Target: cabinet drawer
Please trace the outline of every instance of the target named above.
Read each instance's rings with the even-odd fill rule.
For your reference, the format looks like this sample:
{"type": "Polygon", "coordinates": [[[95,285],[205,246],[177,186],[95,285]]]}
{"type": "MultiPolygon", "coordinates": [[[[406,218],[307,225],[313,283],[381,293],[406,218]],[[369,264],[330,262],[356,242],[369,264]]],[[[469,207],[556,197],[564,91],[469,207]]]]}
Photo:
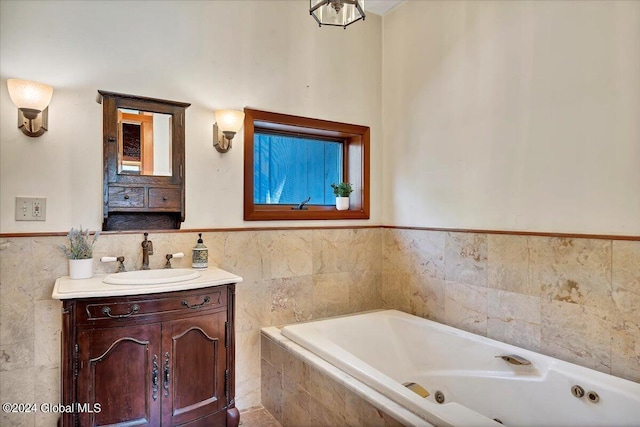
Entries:
{"type": "Polygon", "coordinates": [[[169,320],[174,317],[183,316],[188,313],[196,313],[227,306],[227,288],[222,286],[185,291],[151,295],[147,296],[141,295],[129,297],[98,298],[79,302],[77,314],[79,323],[89,324],[119,322],[127,319],[131,321],[164,320],[169,320]]]}
{"type": "Polygon", "coordinates": [[[140,187],[123,187],[113,186],[108,189],[109,197],[109,207],[126,208],[140,208],[144,206],[144,188],[140,187]]]}
{"type": "Polygon", "coordinates": [[[149,208],[170,208],[174,209],[179,210],[181,206],[181,189],[161,188],[149,188],[149,208]]]}

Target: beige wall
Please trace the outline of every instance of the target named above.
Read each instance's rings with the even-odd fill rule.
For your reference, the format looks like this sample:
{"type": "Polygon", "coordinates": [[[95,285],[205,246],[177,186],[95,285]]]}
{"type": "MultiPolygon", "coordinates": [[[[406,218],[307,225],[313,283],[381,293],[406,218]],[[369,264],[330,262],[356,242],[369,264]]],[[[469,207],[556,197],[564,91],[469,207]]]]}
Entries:
{"type": "Polygon", "coordinates": [[[633,235],[640,235],[640,60],[640,1],[417,1],[404,2],[384,17],[383,58],[384,224],[412,226],[633,235]]]}
{"type": "Polygon", "coordinates": [[[98,230],[102,223],[102,108],[95,101],[98,89],[181,101],[193,104],[186,111],[186,220],[182,228],[240,227],[261,225],[242,221],[243,149],[241,134],[234,139],[234,149],[222,156],[213,147],[214,109],[251,107],[265,110],[371,126],[371,221],[335,221],[331,224],[379,224],[381,215],[381,17],[371,14],[364,25],[351,26],[348,31],[336,28],[319,28],[308,14],[308,1],[250,1],[41,1],[1,1],[0,8],[0,231],[4,232],[63,231],[80,225],[98,230]],[[17,114],[6,89],[6,78],[32,79],[53,85],[54,92],[49,114],[49,131],[40,138],[29,138],[16,129],[17,114]],[[14,217],[15,196],[47,197],[47,222],[15,222],[14,217]]]}

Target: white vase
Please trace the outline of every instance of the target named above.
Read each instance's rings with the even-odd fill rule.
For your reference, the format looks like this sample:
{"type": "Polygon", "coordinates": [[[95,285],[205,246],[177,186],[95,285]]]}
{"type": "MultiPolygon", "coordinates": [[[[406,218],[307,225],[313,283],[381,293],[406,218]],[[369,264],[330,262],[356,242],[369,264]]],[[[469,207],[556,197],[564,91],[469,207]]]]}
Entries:
{"type": "Polygon", "coordinates": [[[93,258],[88,259],[69,259],[69,275],[71,279],[84,279],[93,277],[93,258]]]}
{"type": "Polygon", "coordinates": [[[344,210],[348,210],[349,208],[349,197],[336,197],[336,209],[341,211],[344,210]]]}

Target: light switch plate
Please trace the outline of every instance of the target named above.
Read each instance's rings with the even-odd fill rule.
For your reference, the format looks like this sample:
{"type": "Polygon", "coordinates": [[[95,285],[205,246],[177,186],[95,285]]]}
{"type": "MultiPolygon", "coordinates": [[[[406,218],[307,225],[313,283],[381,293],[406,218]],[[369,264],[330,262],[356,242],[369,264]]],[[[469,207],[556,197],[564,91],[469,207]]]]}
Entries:
{"type": "Polygon", "coordinates": [[[46,221],[46,198],[40,197],[16,197],[15,220],[18,221],[46,221]]]}

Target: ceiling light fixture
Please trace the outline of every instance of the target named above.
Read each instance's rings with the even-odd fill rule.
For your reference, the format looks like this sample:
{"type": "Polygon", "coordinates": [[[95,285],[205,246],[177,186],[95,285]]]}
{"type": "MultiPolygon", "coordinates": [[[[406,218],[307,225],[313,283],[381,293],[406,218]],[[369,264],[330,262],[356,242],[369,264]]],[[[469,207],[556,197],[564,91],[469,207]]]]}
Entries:
{"type": "Polygon", "coordinates": [[[324,25],[335,26],[339,26],[345,28],[352,23],[365,19],[364,4],[364,0],[310,0],[310,13],[318,23],[320,27],[324,25]]]}

